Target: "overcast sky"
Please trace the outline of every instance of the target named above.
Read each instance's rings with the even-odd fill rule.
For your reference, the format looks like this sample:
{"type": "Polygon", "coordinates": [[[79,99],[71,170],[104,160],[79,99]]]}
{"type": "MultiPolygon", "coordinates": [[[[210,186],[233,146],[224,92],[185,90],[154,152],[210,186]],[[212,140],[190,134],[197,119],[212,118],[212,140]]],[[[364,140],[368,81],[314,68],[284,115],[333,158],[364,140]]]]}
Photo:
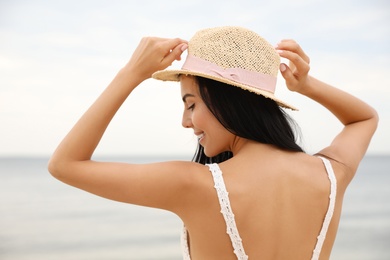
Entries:
{"type": "MultiPolygon", "coordinates": [[[[374,106],[380,114],[380,125],[368,151],[372,154],[390,153],[390,5],[388,1],[338,0],[294,0],[264,1],[260,0],[220,1],[201,0],[181,1],[166,0],[138,1],[101,1],[97,0],[37,1],[0,0],[0,156],[26,155],[45,156],[50,154],[76,121],[112,79],[118,70],[127,62],[142,36],[178,37],[189,39],[198,29],[227,25],[238,25],[254,30],[274,44],[284,38],[295,38],[311,58],[311,73],[322,80],[354,94],[374,106]]],[[[191,156],[195,148],[196,139],[191,130],[181,128],[182,103],[178,84],[148,80],[134,92],[121,109],[108,129],[97,151],[97,155],[151,155],[162,154],[191,156]]],[[[310,100],[286,90],[283,80],[279,77],[276,95],[299,108],[300,112],[290,112],[300,125],[303,135],[303,145],[308,152],[315,152],[327,145],[340,129],[340,124],[324,109],[310,100]]],[[[175,63],[173,67],[180,67],[181,63],[175,63]]]]}

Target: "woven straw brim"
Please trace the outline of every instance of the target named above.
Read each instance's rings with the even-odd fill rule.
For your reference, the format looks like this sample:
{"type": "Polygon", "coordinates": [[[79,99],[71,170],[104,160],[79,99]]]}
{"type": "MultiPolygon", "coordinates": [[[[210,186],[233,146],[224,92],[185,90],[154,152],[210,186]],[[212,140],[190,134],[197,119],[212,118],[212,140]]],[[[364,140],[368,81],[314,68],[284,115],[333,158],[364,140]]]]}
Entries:
{"type": "Polygon", "coordinates": [[[193,76],[198,76],[206,78],[238,87],[245,90],[258,94],[270,99],[274,100],[279,106],[293,110],[297,111],[299,109],[275,97],[273,93],[255,88],[244,84],[238,83],[228,79],[199,72],[186,70],[163,70],[155,72],[152,76],[155,79],[165,81],[180,81],[180,75],[193,76]]]}

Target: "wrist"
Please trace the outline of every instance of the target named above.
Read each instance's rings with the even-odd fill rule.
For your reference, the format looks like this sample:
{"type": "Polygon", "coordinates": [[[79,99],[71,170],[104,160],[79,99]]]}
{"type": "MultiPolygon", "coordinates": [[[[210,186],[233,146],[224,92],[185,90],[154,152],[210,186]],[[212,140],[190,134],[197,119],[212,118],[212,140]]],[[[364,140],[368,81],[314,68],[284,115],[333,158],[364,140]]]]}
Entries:
{"type": "Polygon", "coordinates": [[[313,77],[308,75],[306,79],[304,84],[298,89],[295,91],[302,95],[309,96],[312,92],[315,85],[315,83],[316,79],[313,77]]]}
{"type": "Polygon", "coordinates": [[[115,78],[116,78],[125,84],[126,84],[126,86],[132,89],[133,89],[136,87],[145,80],[146,80],[146,78],[141,76],[138,72],[130,67],[126,66],[121,69],[120,69],[115,78]]]}

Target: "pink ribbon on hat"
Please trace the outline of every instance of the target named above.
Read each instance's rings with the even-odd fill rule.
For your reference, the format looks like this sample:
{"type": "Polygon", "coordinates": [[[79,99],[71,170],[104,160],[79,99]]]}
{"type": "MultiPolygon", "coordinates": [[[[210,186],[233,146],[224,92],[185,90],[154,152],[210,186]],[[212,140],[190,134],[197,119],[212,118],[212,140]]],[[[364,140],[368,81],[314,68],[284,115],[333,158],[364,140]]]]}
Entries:
{"type": "Polygon", "coordinates": [[[277,81],[276,77],[269,75],[240,68],[225,68],[221,67],[216,64],[192,55],[188,55],[182,67],[183,70],[186,70],[200,73],[223,78],[255,88],[273,93],[275,92],[276,82],[277,81]]]}

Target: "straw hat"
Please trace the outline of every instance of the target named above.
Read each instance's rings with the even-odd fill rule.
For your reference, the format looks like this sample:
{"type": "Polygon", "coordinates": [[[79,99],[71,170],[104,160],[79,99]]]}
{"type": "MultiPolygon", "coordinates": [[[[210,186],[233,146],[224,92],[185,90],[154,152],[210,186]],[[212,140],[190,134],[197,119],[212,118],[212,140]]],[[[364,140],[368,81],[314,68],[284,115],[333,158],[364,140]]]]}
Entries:
{"type": "Polygon", "coordinates": [[[198,76],[214,80],[236,86],[271,99],[277,102],[280,106],[294,110],[298,109],[275,97],[274,93],[275,91],[277,75],[279,70],[280,58],[274,47],[259,35],[245,28],[225,26],[227,27],[221,27],[205,29],[197,32],[188,43],[188,54],[185,62],[180,70],[164,70],[155,72],[152,76],[153,78],[166,81],[179,81],[179,75],[187,75],[198,76]]]}

